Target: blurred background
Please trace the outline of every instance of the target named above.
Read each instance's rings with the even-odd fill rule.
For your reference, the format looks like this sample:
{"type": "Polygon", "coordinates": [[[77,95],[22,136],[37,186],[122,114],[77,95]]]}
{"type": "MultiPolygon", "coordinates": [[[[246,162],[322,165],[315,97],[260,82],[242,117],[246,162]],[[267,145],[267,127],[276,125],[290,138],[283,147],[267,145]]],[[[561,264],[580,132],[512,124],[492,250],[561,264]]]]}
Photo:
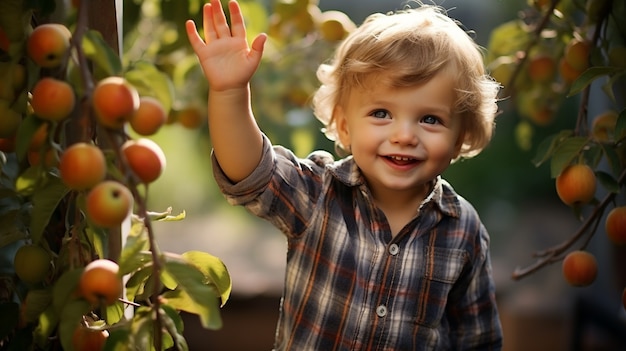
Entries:
{"type": "MultiPolygon", "coordinates": [[[[518,281],[511,278],[514,269],[534,263],[533,253],[560,243],[577,230],[580,224],[570,209],[558,199],[548,165],[536,167],[531,162],[540,140],[564,128],[571,128],[577,114],[578,100],[572,99],[565,102],[550,125],[532,130],[532,147],[522,148],[515,136],[521,117],[503,100],[495,134],[491,145],[474,159],[457,162],[443,176],[476,207],[491,236],[491,252],[505,339],[505,350],[624,350],[624,321],[626,317],[619,298],[622,288],[617,281],[615,248],[607,243],[603,235],[595,235],[590,245],[600,262],[600,276],[592,286],[585,288],[571,288],[563,280],[559,264],[554,264],[518,281]]],[[[163,148],[167,158],[167,170],[150,188],[150,207],[157,212],[172,206],[174,213],[186,211],[186,219],[179,222],[155,223],[159,241],[164,250],[178,252],[201,250],[220,257],[228,267],[233,281],[232,297],[222,310],[224,328],[218,331],[204,331],[194,316],[186,316],[186,336],[192,350],[271,350],[282,287],[286,247],[284,239],[276,229],[246,213],[243,209],[228,206],[212,180],[209,156],[211,148],[205,122],[206,84],[194,56],[179,54],[173,49],[169,54],[158,56],[162,67],[172,69],[177,98],[174,104],[179,121],[164,128],[154,138],[163,148]]],[[[287,44],[275,43],[266,51],[263,63],[253,81],[254,107],[259,124],[275,143],[289,146],[301,157],[315,149],[333,150],[333,145],[324,138],[319,125],[306,105],[306,93],[315,87],[315,68],[332,53],[333,45],[303,40],[285,40],[287,44]]],[[[150,54],[152,48],[141,39],[161,35],[172,43],[187,41],[179,25],[158,33],[155,17],[176,16],[176,8],[187,4],[199,16],[198,1],[185,1],[171,5],[172,13],[163,12],[156,15],[148,2],[124,2],[124,51],[126,60],[133,61],[150,54]]],[[[447,0],[437,3],[450,11],[449,15],[461,21],[480,45],[488,47],[490,32],[497,26],[515,18],[527,4],[526,0],[447,0]]],[[[407,3],[401,0],[319,0],[320,11],[337,10],[345,12],[357,26],[369,13],[394,11],[407,3]]],[[[272,2],[268,1],[242,1],[251,32],[271,27],[272,2]]],[[[607,104],[599,93],[593,96],[591,110],[602,111],[607,104]]]]}

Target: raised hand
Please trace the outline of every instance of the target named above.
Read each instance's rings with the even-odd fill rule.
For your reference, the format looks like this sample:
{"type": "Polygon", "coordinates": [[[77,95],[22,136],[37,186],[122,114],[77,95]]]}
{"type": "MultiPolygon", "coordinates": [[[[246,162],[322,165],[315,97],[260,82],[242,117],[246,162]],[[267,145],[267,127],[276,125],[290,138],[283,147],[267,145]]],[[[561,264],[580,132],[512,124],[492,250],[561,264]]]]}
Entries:
{"type": "Polygon", "coordinates": [[[199,60],[203,71],[208,81],[211,91],[223,91],[233,89],[246,88],[252,76],[260,63],[265,42],[267,38],[265,34],[258,35],[249,47],[246,37],[246,30],[241,10],[237,2],[233,0],[229,1],[229,6],[231,21],[231,27],[229,27],[223,10],[219,0],[211,0],[210,3],[205,4],[203,8],[203,24],[205,41],[200,37],[195,24],[191,19],[186,22],[186,30],[189,41],[199,60]]]}

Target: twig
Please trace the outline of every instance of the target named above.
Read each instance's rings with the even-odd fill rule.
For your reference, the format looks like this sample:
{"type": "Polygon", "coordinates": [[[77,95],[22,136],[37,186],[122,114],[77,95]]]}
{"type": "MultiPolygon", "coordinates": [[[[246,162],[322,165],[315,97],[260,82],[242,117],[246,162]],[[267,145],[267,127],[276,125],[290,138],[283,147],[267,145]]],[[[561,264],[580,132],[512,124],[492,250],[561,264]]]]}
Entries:
{"type": "MultiPolygon", "coordinates": [[[[599,222],[608,204],[613,201],[617,194],[610,191],[604,198],[594,209],[593,211],[574,235],[564,242],[543,251],[535,253],[534,257],[542,257],[531,265],[524,268],[516,268],[512,275],[512,280],[518,280],[529,275],[550,264],[558,261],[562,259],[562,254],[577,242],[595,222],[595,225],[589,236],[589,240],[586,240],[582,248],[586,247],[590,239],[595,233],[599,222]]],[[[618,184],[623,184],[626,180],[626,171],[625,169],[618,179],[618,184]]]]}
{"type": "Polygon", "coordinates": [[[522,71],[525,63],[528,59],[528,54],[532,48],[536,45],[541,37],[541,34],[546,27],[550,23],[550,19],[554,11],[560,0],[552,0],[549,8],[546,12],[542,18],[540,23],[538,24],[533,33],[532,40],[528,44],[523,53],[524,53],[519,59],[512,74],[507,86],[503,92],[504,97],[508,97],[512,93],[511,91],[513,84],[517,79],[517,77],[522,71]]]}

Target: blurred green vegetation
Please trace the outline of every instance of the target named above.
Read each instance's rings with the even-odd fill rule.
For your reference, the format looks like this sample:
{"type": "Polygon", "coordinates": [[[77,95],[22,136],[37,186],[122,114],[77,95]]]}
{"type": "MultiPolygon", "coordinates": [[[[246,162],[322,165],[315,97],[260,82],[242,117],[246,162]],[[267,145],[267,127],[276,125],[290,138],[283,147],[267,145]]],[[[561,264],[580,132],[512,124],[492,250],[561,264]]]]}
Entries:
{"type": "MultiPolygon", "coordinates": [[[[260,68],[253,80],[253,108],[260,126],[274,142],[291,148],[300,156],[304,156],[314,149],[333,150],[333,144],[327,140],[320,131],[321,127],[306,104],[294,98],[295,93],[308,94],[316,88],[315,71],[318,65],[329,57],[335,44],[304,35],[295,36],[282,43],[269,43],[260,68]]],[[[164,70],[171,73],[176,93],[175,110],[192,104],[204,112],[208,89],[196,60],[189,49],[183,29],[184,20],[191,17],[200,24],[200,0],[164,1],[151,0],[142,2],[124,2],[124,57],[128,62],[151,58],[164,70]]],[[[523,203],[539,199],[556,200],[553,181],[549,176],[549,169],[535,168],[530,161],[534,154],[534,149],[522,150],[516,141],[515,130],[519,117],[506,106],[507,101],[502,101],[503,113],[498,117],[496,132],[492,142],[478,157],[453,164],[444,175],[460,193],[471,201],[480,212],[487,209],[493,202],[507,202],[514,208],[523,203]]],[[[210,143],[205,123],[195,129],[187,129],[175,123],[162,129],[154,138],[164,149],[168,162],[165,174],[151,186],[150,204],[156,211],[171,206],[176,210],[185,210],[191,215],[200,215],[218,207],[226,206],[213,181],[210,166],[210,143]]],[[[469,30],[474,31],[475,40],[482,46],[487,46],[490,31],[496,26],[515,17],[520,8],[526,5],[525,1],[478,0],[470,3],[462,1],[447,1],[442,5],[469,30]]],[[[370,13],[391,11],[402,7],[405,2],[398,0],[342,1],[320,0],[319,7],[321,11],[333,9],[345,11],[357,25],[370,13]]],[[[249,36],[267,30],[274,9],[270,1],[243,1],[241,3],[247,19],[249,36]]],[[[563,128],[569,116],[576,113],[575,103],[569,103],[560,111],[555,123],[548,127],[535,130],[534,145],[548,135],[563,128]]]]}

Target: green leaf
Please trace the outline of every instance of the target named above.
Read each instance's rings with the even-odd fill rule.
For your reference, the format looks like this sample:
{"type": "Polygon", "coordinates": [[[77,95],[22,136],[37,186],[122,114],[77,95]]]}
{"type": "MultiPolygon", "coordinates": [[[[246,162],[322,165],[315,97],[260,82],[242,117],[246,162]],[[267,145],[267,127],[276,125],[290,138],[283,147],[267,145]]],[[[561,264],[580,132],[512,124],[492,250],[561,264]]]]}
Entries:
{"type": "Polygon", "coordinates": [[[75,299],[74,296],[77,289],[79,283],[80,277],[84,269],[82,268],[76,268],[78,269],[69,270],[62,274],[58,279],[53,289],[53,305],[56,313],[60,313],[69,300],[75,299]]]}
{"type": "Polygon", "coordinates": [[[24,312],[26,321],[31,322],[36,322],[41,314],[51,306],[53,298],[52,289],[34,289],[30,290],[26,297],[25,308],[24,312]]]}
{"type": "Polygon", "coordinates": [[[219,312],[218,298],[215,292],[214,288],[204,283],[205,278],[202,272],[193,265],[181,259],[170,259],[165,263],[165,268],[172,276],[178,284],[176,290],[165,293],[164,296],[173,307],[185,311],[196,314],[200,317],[201,323],[205,328],[212,329],[220,329],[222,324],[219,312]]]}
{"type": "Polygon", "coordinates": [[[172,346],[176,345],[178,350],[187,350],[189,349],[186,341],[183,335],[183,323],[182,319],[178,313],[175,309],[168,305],[161,305],[161,311],[160,315],[165,327],[173,342],[172,346]]]}
{"type": "Polygon", "coordinates": [[[32,198],[33,206],[31,216],[31,236],[34,242],[38,242],[40,239],[53,213],[61,200],[68,194],[69,190],[58,177],[50,177],[43,188],[37,189],[32,198]]]}
{"type": "Polygon", "coordinates": [[[603,151],[608,163],[612,170],[613,174],[618,175],[622,172],[622,168],[619,154],[616,151],[615,147],[612,145],[604,145],[603,143],[602,147],[603,151]]]}
{"type": "Polygon", "coordinates": [[[588,141],[588,139],[584,137],[569,137],[564,140],[557,146],[552,156],[551,163],[551,175],[554,179],[559,175],[564,168],[570,164],[572,160],[579,156],[588,141]]]}
{"type": "Polygon", "coordinates": [[[150,264],[141,268],[130,275],[127,281],[126,286],[126,298],[131,301],[135,301],[136,296],[143,293],[145,288],[145,284],[148,279],[153,272],[152,265],[150,264]]]}
{"type": "Polygon", "coordinates": [[[615,178],[609,174],[605,172],[601,171],[596,171],[595,173],[598,180],[603,186],[606,189],[610,192],[617,194],[619,193],[619,184],[615,178]]]}
{"type": "Polygon", "coordinates": [[[56,329],[59,322],[60,317],[58,313],[53,306],[49,306],[39,317],[39,321],[36,328],[33,333],[33,337],[35,342],[40,348],[45,349],[44,346],[49,342],[49,338],[56,329]]]}
{"type": "Polygon", "coordinates": [[[137,90],[141,96],[151,96],[160,101],[167,114],[171,109],[173,104],[174,94],[174,88],[172,83],[168,76],[163,72],[159,71],[154,64],[146,62],[137,62],[133,64],[132,68],[127,71],[124,76],[137,90]]]}
{"type": "Polygon", "coordinates": [[[24,159],[27,153],[30,146],[30,142],[38,129],[44,122],[40,119],[31,114],[23,119],[17,132],[15,150],[16,154],[20,160],[24,159]]]}
{"type": "Polygon", "coordinates": [[[232,288],[232,284],[230,276],[226,266],[219,258],[207,253],[199,251],[189,251],[182,254],[182,256],[195,266],[204,276],[204,282],[205,284],[209,283],[214,285],[220,295],[222,306],[227,302],[232,288]]]}
{"type": "Polygon", "coordinates": [[[206,329],[217,330],[222,327],[222,322],[218,303],[218,298],[213,290],[205,286],[207,289],[204,296],[205,301],[200,303],[188,293],[184,290],[178,289],[164,293],[163,296],[167,301],[166,303],[179,310],[198,315],[202,326],[206,329]]]}
{"type": "Polygon", "coordinates": [[[530,161],[537,167],[538,167],[550,158],[554,152],[556,148],[562,140],[573,135],[573,131],[569,130],[564,130],[556,134],[551,135],[546,138],[539,144],[535,157],[530,161]]]}
{"type": "Polygon", "coordinates": [[[139,236],[129,235],[120,255],[118,262],[120,269],[120,273],[124,275],[134,271],[147,264],[152,260],[150,252],[148,251],[149,243],[147,236],[139,236]]]}
{"type": "Polygon", "coordinates": [[[80,322],[83,316],[90,311],[90,307],[89,303],[82,299],[70,300],[64,307],[59,316],[59,333],[62,346],[64,350],[72,350],[72,338],[73,332],[80,322]]]}
{"type": "Polygon", "coordinates": [[[116,301],[114,304],[106,306],[104,309],[104,314],[103,318],[105,319],[107,324],[112,325],[122,320],[124,316],[124,304],[120,301],[116,301]]]}
{"type": "Polygon", "coordinates": [[[106,42],[103,38],[100,32],[93,30],[88,30],[83,38],[82,44],[85,55],[88,58],[108,76],[120,76],[122,73],[122,64],[118,55],[106,42]]]}
{"type": "Polygon", "coordinates": [[[31,195],[34,191],[40,181],[42,177],[45,177],[44,173],[40,167],[32,166],[21,173],[17,179],[15,185],[16,192],[20,193],[22,195],[31,195]]]}
{"type": "Polygon", "coordinates": [[[621,69],[614,67],[591,67],[582,73],[573,83],[568,94],[568,97],[578,94],[596,79],[601,76],[610,75],[620,72],[621,69]]]}

